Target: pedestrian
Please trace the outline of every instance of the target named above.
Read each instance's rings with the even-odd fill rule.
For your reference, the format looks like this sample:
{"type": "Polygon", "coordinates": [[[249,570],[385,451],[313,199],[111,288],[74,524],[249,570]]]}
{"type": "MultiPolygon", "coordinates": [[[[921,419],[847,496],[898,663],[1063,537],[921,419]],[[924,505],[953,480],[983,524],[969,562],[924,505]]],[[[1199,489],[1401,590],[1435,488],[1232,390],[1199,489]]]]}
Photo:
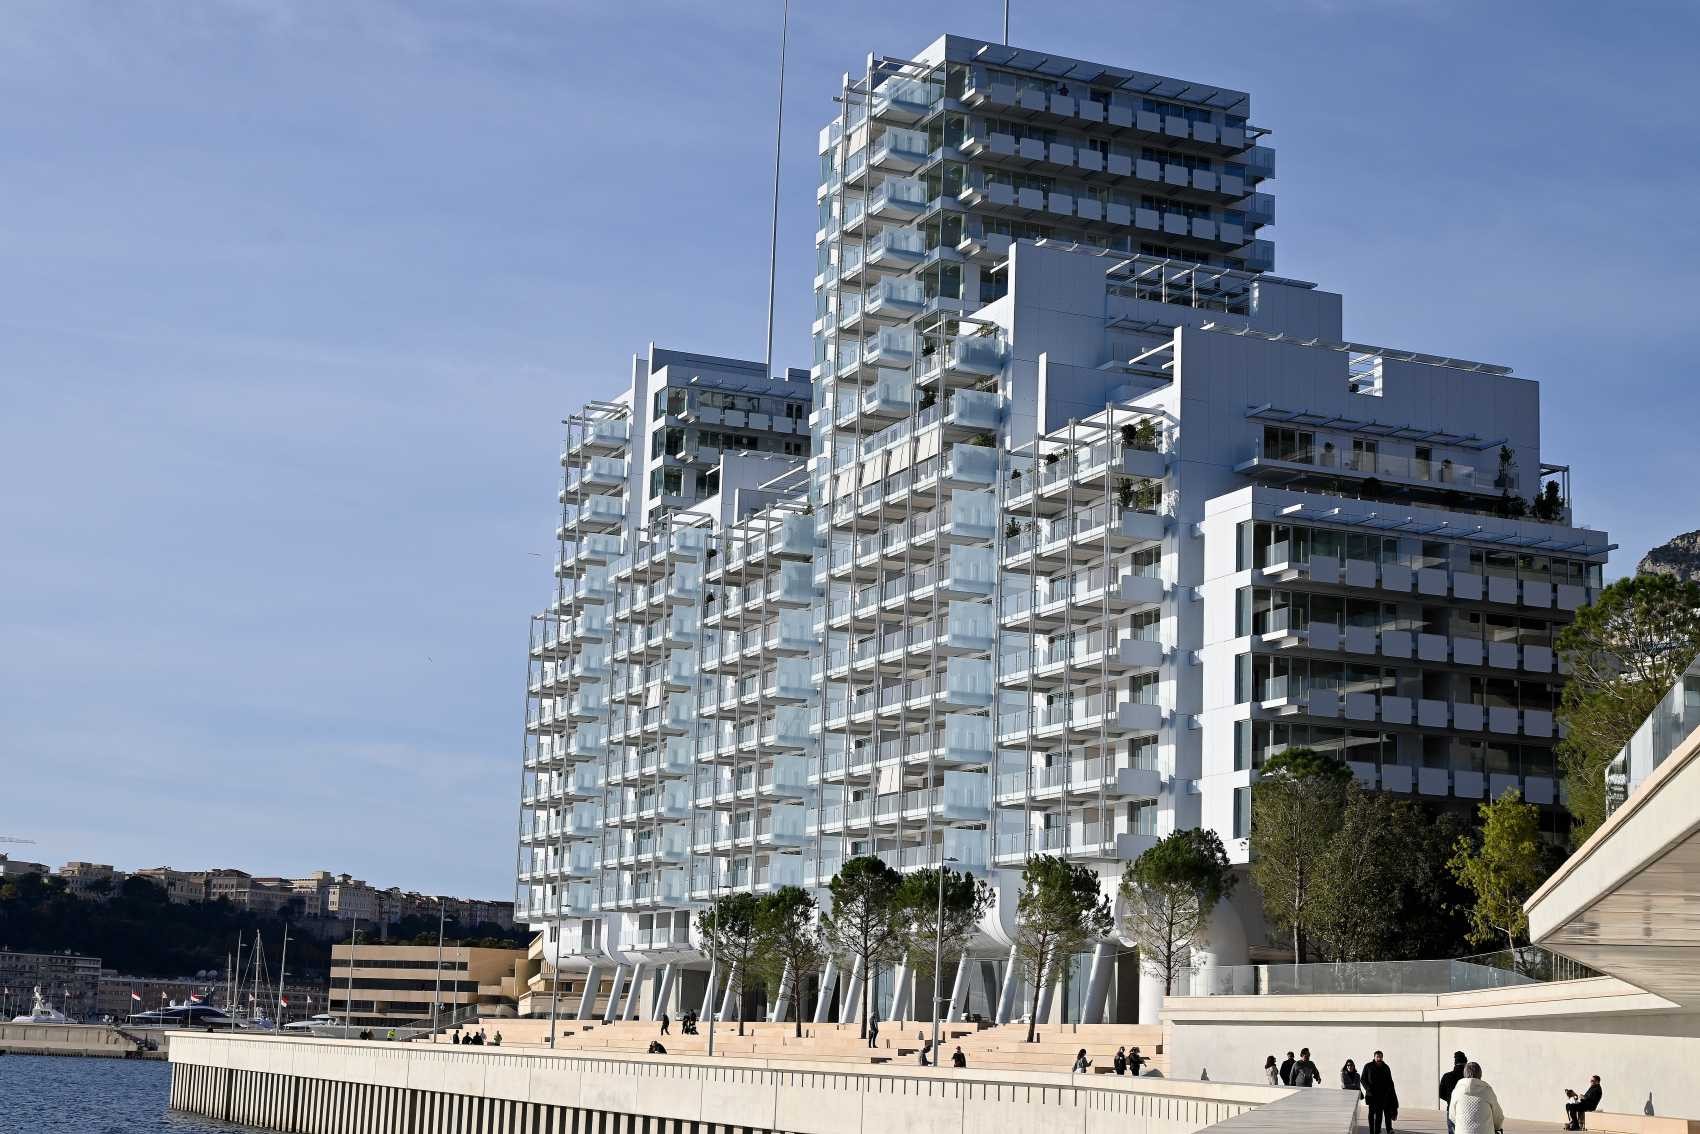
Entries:
{"type": "Polygon", "coordinates": [[[1310,1087],[1320,1085],[1322,1078],[1319,1069],[1313,1061],[1308,1048],[1301,1048],[1299,1055],[1299,1060],[1294,1066],[1292,1072],[1292,1086],[1310,1087]]]}
{"type": "Polygon", "coordinates": [[[1364,1066],[1360,1074],[1362,1091],[1368,1109],[1370,1134],[1379,1134],[1384,1124],[1388,1134],[1393,1134],[1393,1121],[1397,1118],[1398,1102],[1394,1081],[1390,1067],[1386,1064],[1382,1051],[1373,1052],[1372,1060],[1364,1066]]]}
{"type": "Polygon", "coordinates": [[[1455,1088],[1464,1075],[1464,1070],[1468,1062],[1466,1054],[1457,1050],[1453,1054],[1453,1067],[1440,1078],[1438,1090],[1440,1108],[1447,1117],[1447,1134],[1455,1134],[1449,1106],[1455,1088]]]}
{"type": "Polygon", "coordinates": [[[1130,1072],[1135,1076],[1142,1075],[1142,1068],[1145,1063],[1149,1062],[1149,1058],[1141,1055],[1139,1045],[1133,1045],[1128,1058],[1130,1072]]]}
{"type": "Polygon", "coordinates": [[[668,1035],[670,1027],[670,1017],[664,1012],[660,1018],[660,1035],[668,1035]]]}
{"type": "Polygon", "coordinates": [[[1083,1048],[1078,1051],[1071,1069],[1071,1073],[1086,1073],[1092,1065],[1091,1061],[1087,1057],[1087,1050],[1083,1048]]]}
{"type": "Polygon", "coordinates": [[[919,1051],[919,1065],[923,1067],[931,1066],[929,1055],[931,1051],[932,1043],[930,1039],[922,1038],[920,1033],[917,1037],[922,1039],[922,1045],[919,1051]]]}
{"type": "Polygon", "coordinates": [[[455,1045],[460,1045],[461,1041],[461,1036],[458,1030],[453,1033],[453,1034],[451,1043],[455,1045]]]}
{"type": "Polygon", "coordinates": [[[1454,1084],[1447,1110],[1448,1127],[1458,1134],[1497,1134],[1504,1126],[1504,1113],[1492,1087],[1483,1080],[1480,1064],[1468,1061],[1462,1070],[1462,1077],[1454,1084]]]}
{"type": "Polygon", "coordinates": [[[1266,1059],[1264,1070],[1265,1077],[1268,1085],[1275,1086],[1281,1083],[1279,1067],[1275,1056],[1271,1053],[1266,1059]]]}
{"type": "Polygon", "coordinates": [[[1361,1077],[1355,1066],[1355,1062],[1349,1058],[1344,1063],[1341,1073],[1341,1089],[1352,1091],[1361,1091],[1361,1077]]]}
{"type": "Polygon", "coordinates": [[[647,1054],[659,1054],[663,1055],[667,1054],[667,1049],[662,1045],[658,1039],[653,1039],[650,1043],[647,1049],[647,1054]]]}
{"type": "Polygon", "coordinates": [[[1116,1075],[1121,1076],[1126,1074],[1127,1066],[1127,1061],[1125,1049],[1119,1046],[1113,1058],[1113,1070],[1116,1075]]]}
{"type": "Polygon", "coordinates": [[[494,1035],[492,1041],[492,1046],[500,1046],[502,1042],[502,1033],[498,1030],[494,1035]]]}
{"type": "Polygon", "coordinates": [[[877,1039],[879,1027],[879,1018],[876,1013],[870,1013],[868,1032],[868,1047],[873,1048],[877,1046],[877,1039]]]}
{"type": "Polygon", "coordinates": [[[955,1048],[951,1058],[953,1068],[960,1069],[966,1068],[967,1064],[966,1058],[959,1044],[955,1048]]]}
{"type": "Polygon", "coordinates": [[[1292,1085],[1292,1073],[1296,1062],[1293,1051],[1288,1051],[1285,1060],[1279,1065],[1279,1077],[1282,1085],[1292,1085]]]}
{"type": "Polygon", "coordinates": [[[1596,1110],[1603,1096],[1601,1081],[1598,1074],[1590,1077],[1590,1086],[1579,1097],[1574,1091],[1567,1089],[1565,1093],[1570,1101],[1566,1101],[1565,1108],[1567,1120],[1566,1129],[1573,1130],[1580,1130],[1585,1128],[1584,1114],[1596,1110]]]}

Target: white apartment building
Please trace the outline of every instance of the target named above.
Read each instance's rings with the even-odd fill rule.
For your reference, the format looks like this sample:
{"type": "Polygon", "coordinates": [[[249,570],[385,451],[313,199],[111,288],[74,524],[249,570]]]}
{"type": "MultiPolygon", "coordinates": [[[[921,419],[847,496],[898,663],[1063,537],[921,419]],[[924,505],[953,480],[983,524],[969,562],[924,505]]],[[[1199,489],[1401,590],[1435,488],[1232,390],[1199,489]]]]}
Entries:
{"type": "MultiPolygon", "coordinates": [[[[838,120],[822,133],[820,268],[811,387],[727,360],[652,351],[626,391],[569,422],[559,594],[534,624],[517,918],[544,929],[561,964],[588,972],[580,1013],[607,979],[609,1017],[714,1006],[690,914],[716,891],[824,885],[847,857],[876,853],[903,870],[945,863],[987,876],[999,901],[952,977],[951,1013],[1019,1017],[1024,999],[1010,956],[1019,867],[1036,852],[1093,864],[1112,896],[1125,864],[1171,830],[1208,825],[1246,862],[1250,787],[1265,755],[1293,743],[1338,751],[1366,785],[1460,807],[1514,785],[1533,801],[1556,806],[1554,633],[1599,585],[1607,537],[1570,523],[1568,472],[1541,453],[1538,387],[1500,367],[1346,341],[1339,296],[1275,276],[1255,225],[1272,214],[1254,185],[1273,167],[1239,93],[946,36],[915,60],[877,60],[844,84],[838,120]],[[745,408],[772,429],[708,456],[689,398],[730,374],[785,410],[745,408]],[[669,478],[671,438],[699,459],[669,478]],[[1526,513],[1549,479],[1557,496],[1526,513]]],[[[1116,941],[1077,959],[1043,1013],[1076,1021],[1154,1020],[1160,996],[1116,941]]],[[[1242,962],[1265,937],[1249,886],[1218,913],[1206,964],[1242,962]]],[[[829,970],[807,991],[822,1021],[857,1002],[860,974],[829,970]]],[[[927,1015],[903,972],[878,974],[882,1018],[927,1015]]]]}

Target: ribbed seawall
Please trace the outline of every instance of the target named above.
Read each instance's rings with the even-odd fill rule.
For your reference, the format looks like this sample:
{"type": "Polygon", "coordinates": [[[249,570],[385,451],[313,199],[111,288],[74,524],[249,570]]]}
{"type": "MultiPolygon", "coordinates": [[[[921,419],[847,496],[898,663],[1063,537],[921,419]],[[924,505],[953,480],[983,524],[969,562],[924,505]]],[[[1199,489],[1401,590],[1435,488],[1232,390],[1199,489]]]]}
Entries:
{"type": "Polygon", "coordinates": [[[434,1045],[177,1033],[172,1037],[170,1106],[176,1110],[289,1134],[895,1134],[1192,1134],[1281,1098],[1285,1090],[1230,1084],[1078,1077],[1045,1072],[954,1073],[947,1070],[873,1069],[823,1063],[580,1056],[434,1045]]]}

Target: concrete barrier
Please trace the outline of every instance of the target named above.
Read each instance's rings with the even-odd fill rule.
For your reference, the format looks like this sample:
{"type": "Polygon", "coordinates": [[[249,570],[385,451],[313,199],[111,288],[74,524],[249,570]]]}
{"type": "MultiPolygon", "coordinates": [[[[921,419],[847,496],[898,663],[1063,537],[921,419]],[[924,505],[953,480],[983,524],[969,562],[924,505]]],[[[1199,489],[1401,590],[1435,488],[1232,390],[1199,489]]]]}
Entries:
{"type": "Polygon", "coordinates": [[[134,1058],[143,1056],[136,1041],[105,1025],[0,1023],[0,1053],[89,1057],[134,1058]]]}
{"type": "MultiPolygon", "coordinates": [[[[383,1042],[213,1035],[184,1032],[171,1035],[172,1108],[281,1131],[369,1134],[715,1134],[731,1130],[793,1134],[1170,1134],[1192,1134],[1300,1092],[1256,1085],[1006,1071],[980,1074],[942,1069],[847,1070],[844,1064],[783,1060],[690,1060],[667,1056],[608,1056],[383,1042]]],[[[1334,1114],[1313,1134],[1349,1134],[1350,1120],[1334,1114]]]]}

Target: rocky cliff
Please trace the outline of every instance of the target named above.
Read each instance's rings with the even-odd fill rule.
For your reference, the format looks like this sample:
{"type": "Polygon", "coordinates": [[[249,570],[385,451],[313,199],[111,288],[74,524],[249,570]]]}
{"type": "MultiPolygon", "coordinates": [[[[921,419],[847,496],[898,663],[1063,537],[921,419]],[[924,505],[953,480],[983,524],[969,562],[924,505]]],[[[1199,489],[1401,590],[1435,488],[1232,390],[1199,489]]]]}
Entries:
{"type": "Polygon", "coordinates": [[[1700,582],[1700,529],[1676,537],[1664,544],[1652,549],[1639,563],[1638,572],[1671,575],[1683,580],[1700,582]]]}

